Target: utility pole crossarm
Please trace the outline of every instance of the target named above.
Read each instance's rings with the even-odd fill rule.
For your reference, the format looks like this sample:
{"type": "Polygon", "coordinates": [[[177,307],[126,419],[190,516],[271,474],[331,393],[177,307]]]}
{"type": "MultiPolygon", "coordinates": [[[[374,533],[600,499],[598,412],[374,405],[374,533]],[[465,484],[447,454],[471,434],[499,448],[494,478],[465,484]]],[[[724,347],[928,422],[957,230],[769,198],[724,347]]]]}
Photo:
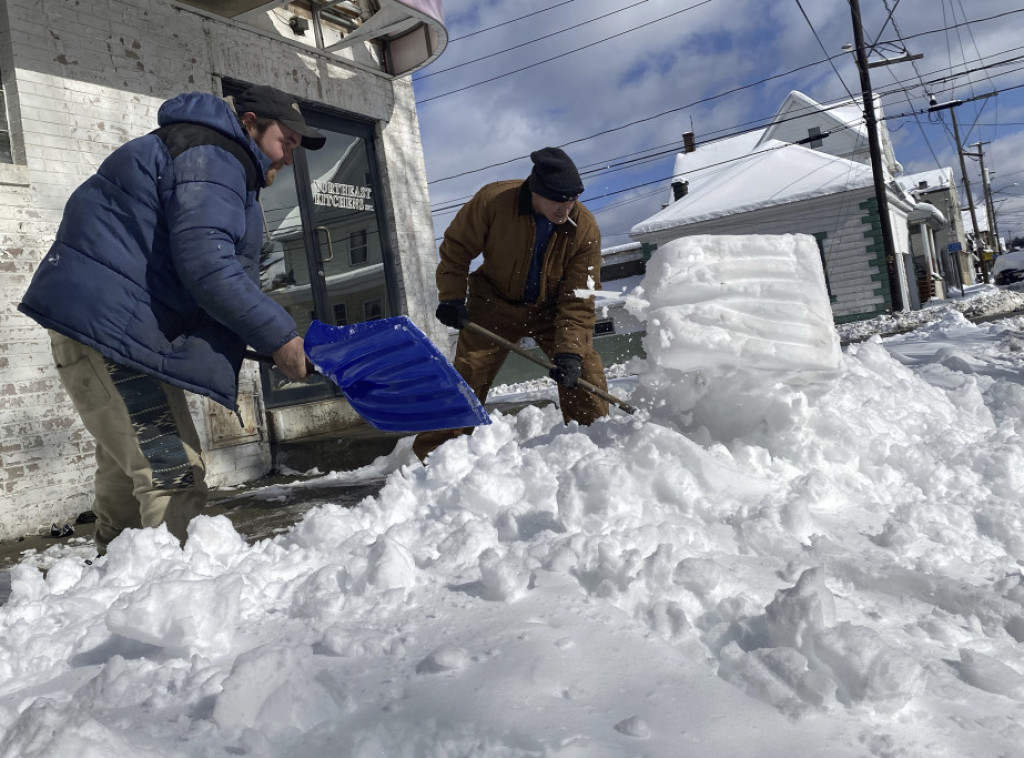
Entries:
{"type": "Polygon", "coordinates": [[[906,52],[905,54],[897,58],[893,58],[889,59],[885,58],[881,60],[867,63],[868,69],[882,67],[904,62],[908,62],[923,59],[923,54],[912,55],[906,52]]]}

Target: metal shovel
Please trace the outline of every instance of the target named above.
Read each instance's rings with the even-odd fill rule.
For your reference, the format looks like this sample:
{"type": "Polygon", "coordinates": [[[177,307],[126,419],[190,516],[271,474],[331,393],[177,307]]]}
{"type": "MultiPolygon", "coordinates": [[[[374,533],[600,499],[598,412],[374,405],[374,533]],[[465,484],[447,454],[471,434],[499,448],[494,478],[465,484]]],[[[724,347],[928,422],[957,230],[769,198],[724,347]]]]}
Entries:
{"type": "MultiPolygon", "coordinates": [[[[517,344],[505,339],[485,328],[471,321],[466,320],[462,321],[462,328],[478,334],[548,370],[556,369],[555,365],[546,359],[537,357],[517,344]]],[[[577,386],[616,406],[633,416],[638,410],[633,406],[609,393],[597,386],[583,379],[578,379],[577,386]]]]}

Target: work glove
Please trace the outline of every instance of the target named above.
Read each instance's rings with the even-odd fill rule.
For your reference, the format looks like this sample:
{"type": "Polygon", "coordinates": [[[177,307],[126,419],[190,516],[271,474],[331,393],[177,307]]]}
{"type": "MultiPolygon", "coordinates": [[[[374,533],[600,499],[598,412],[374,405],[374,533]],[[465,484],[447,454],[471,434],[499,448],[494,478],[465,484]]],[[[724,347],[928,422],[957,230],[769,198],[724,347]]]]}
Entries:
{"type": "Polygon", "coordinates": [[[553,379],[560,385],[567,388],[572,388],[576,386],[581,375],[582,371],[582,360],[581,356],[570,353],[558,353],[553,356],[552,361],[555,367],[549,371],[549,376],[553,379]]]}
{"type": "Polygon", "coordinates": [[[435,313],[437,319],[443,324],[449,327],[457,329],[461,329],[465,321],[469,321],[469,312],[463,300],[448,300],[440,302],[435,313]]]}

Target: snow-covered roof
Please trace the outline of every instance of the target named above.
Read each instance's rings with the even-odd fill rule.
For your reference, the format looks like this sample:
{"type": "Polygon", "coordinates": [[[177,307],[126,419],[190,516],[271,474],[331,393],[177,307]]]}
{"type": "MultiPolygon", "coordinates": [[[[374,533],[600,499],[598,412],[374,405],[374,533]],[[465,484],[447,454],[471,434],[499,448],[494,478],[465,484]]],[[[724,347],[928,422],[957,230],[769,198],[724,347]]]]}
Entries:
{"type": "MultiPolygon", "coordinates": [[[[775,139],[787,142],[799,143],[815,135],[810,131],[814,126],[821,132],[823,142],[814,147],[820,151],[867,163],[869,162],[868,139],[862,99],[845,100],[829,105],[819,103],[801,92],[794,90],[789,93],[761,137],[761,145],[775,139]]],[[[903,167],[896,159],[885,123],[881,117],[883,112],[880,98],[875,94],[874,107],[879,119],[877,130],[887,171],[893,176],[903,174],[903,167]]]]}
{"type": "Polygon", "coordinates": [[[602,249],[602,257],[606,257],[633,251],[641,251],[641,243],[637,242],[631,242],[615,246],[607,247],[602,249]]]}
{"type": "Polygon", "coordinates": [[[724,163],[706,164],[707,170],[701,173],[687,171],[686,176],[690,183],[689,193],[631,229],[631,235],[635,238],[672,228],[732,215],[871,186],[874,180],[869,166],[789,143],[771,141],[746,157],[724,163]]]}
{"type": "Polygon", "coordinates": [[[865,139],[867,133],[862,106],[853,100],[830,106],[824,106],[801,92],[794,90],[789,93],[771,122],[765,130],[761,141],[765,143],[778,137],[779,130],[788,122],[805,117],[818,117],[826,124],[832,124],[834,129],[851,130],[858,133],[865,139]]]}
{"type": "MultiPolygon", "coordinates": [[[[675,161],[672,182],[680,181],[703,180],[714,174],[729,168],[733,162],[753,152],[765,130],[758,130],[711,142],[701,145],[699,150],[689,153],[677,153],[675,161]]],[[[675,198],[670,188],[668,203],[674,202],[675,198]]]]}
{"type": "Polygon", "coordinates": [[[895,178],[895,181],[905,190],[909,192],[929,192],[941,189],[945,189],[954,184],[952,170],[949,166],[895,178]]]}
{"type": "Polygon", "coordinates": [[[946,226],[947,220],[940,210],[933,205],[928,203],[921,202],[916,204],[913,209],[908,215],[908,222],[913,223],[925,223],[934,229],[939,229],[946,226]]]}

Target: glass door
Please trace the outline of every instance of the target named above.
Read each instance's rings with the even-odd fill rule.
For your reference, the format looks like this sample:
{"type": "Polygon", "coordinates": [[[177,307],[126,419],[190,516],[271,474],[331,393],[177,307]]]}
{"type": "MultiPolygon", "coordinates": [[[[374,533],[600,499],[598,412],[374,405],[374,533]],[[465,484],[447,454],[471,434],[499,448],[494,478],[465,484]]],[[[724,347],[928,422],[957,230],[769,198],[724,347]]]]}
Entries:
{"type": "MultiPolygon", "coordinates": [[[[377,205],[380,185],[374,150],[372,125],[315,110],[315,106],[303,104],[306,120],[328,137],[325,146],[317,151],[296,150],[292,171],[280,171],[275,183],[260,193],[267,228],[260,263],[261,288],[285,308],[295,320],[302,335],[314,318],[329,324],[346,325],[390,316],[394,301],[392,264],[384,230],[382,209],[377,205]]],[[[318,376],[307,382],[293,383],[275,369],[264,369],[264,395],[268,408],[333,397],[341,393],[333,383],[318,376]]]]}

